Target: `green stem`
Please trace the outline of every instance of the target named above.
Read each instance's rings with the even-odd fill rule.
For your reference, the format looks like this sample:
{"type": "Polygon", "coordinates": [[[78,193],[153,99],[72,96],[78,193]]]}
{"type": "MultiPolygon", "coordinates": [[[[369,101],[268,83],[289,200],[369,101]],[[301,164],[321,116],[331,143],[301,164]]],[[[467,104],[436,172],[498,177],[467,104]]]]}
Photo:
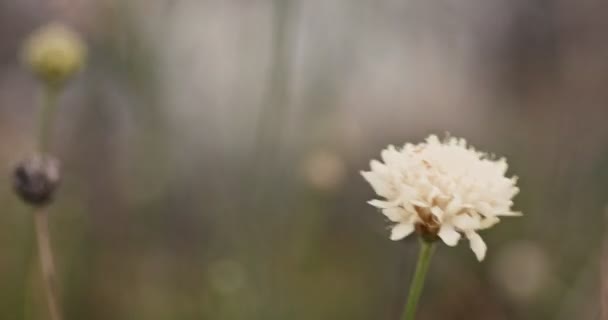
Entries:
{"type": "Polygon", "coordinates": [[[414,277],[410,286],[408,297],[405,309],[402,318],[404,320],[415,320],[416,309],[423,289],[426,276],[435,247],[434,243],[421,240],[421,245],[414,277]]]}
{"type": "Polygon", "coordinates": [[[40,264],[49,313],[50,320],[61,320],[62,318],[58,300],[58,295],[55,276],[56,275],[52,249],[51,250],[48,217],[48,213],[43,209],[37,209],[34,213],[34,219],[40,264]]]}
{"type": "Polygon", "coordinates": [[[38,149],[41,154],[45,154],[49,150],[53,127],[54,118],[58,105],[58,97],[60,89],[55,86],[46,85],[44,89],[43,94],[43,99],[40,113],[38,133],[38,149]]]}
{"type": "MultiPolygon", "coordinates": [[[[62,320],[59,304],[59,295],[56,288],[55,280],[56,276],[53,254],[50,242],[48,215],[45,208],[36,208],[33,213],[34,217],[35,229],[38,247],[38,253],[45,291],[49,312],[50,320],[62,320]]],[[[39,117],[38,140],[38,151],[42,157],[49,151],[51,140],[55,115],[58,107],[58,99],[61,89],[61,87],[48,84],[44,87],[42,103],[39,117]]]]}

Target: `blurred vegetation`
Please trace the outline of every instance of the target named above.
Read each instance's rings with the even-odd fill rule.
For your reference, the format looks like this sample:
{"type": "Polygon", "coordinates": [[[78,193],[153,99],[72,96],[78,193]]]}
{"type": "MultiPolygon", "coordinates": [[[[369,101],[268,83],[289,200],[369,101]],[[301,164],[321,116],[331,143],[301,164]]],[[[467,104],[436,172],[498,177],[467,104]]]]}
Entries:
{"type": "Polygon", "coordinates": [[[417,250],[416,241],[390,242],[383,217],[364,202],[374,195],[359,174],[385,145],[416,141],[430,133],[450,132],[510,160],[510,173],[520,177],[521,194],[516,197],[516,207],[525,217],[506,221],[484,236],[489,247],[487,260],[479,264],[463,242],[454,251],[439,247],[420,306],[420,319],[591,319],[600,316],[603,248],[608,184],[608,90],[608,52],[603,32],[607,5],[596,1],[450,1],[196,0],[90,0],[20,1],[0,0],[0,157],[2,163],[0,191],[0,319],[45,319],[46,310],[33,242],[31,215],[11,192],[9,178],[12,165],[32,151],[39,88],[17,60],[21,42],[35,27],[57,18],[73,25],[84,35],[89,46],[90,62],[62,97],[54,149],[63,162],[65,177],[50,218],[66,319],[263,319],[396,319],[404,301],[417,250]]]}

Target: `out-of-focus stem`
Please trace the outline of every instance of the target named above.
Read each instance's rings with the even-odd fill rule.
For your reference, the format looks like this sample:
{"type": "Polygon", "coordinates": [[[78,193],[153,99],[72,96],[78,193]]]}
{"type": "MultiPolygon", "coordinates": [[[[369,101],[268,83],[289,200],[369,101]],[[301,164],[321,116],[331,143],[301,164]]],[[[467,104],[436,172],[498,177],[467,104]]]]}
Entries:
{"type": "Polygon", "coordinates": [[[48,85],[44,87],[42,106],[40,112],[38,134],[38,150],[41,154],[45,154],[49,148],[55,115],[58,105],[57,101],[59,93],[59,87],[48,85]]]}
{"type": "MultiPolygon", "coordinates": [[[[61,320],[62,318],[60,309],[57,288],[56,290],[55,268],[53,255],[50,238],[48,222],[48,213],[45,208],[41,207],[35,209],[33,213],[38,249],[39,258],[49,312],[51,320],[61,320]]],[[[40,114],[38,133],[38,151],[42,157],[48,152],[50,145],[55,115],[58,105],[57,101],[60,90],[58,86],[47,85],[44,87],[43,98],[40,114]]]]}
{"type": "Polygon", "coordinates": [[[418,303],[423,289],[426,276],[434,250],[435,244],[422,240],[420,240],[421,245],[415,272],[410,288],[406,305],[402,318],[404,320],[414,320],[418,303]]]}
{"type": "Polygon", "coordinates": [[[600,320],[608,320],[608,239],[604,239],[602,249],[600,252],[600,300],[600,320]]]}
{"type": "Polygon", "coordinates": [[[34,220],[37,242],[39,257],[47,301],[51,320],[61,320],[61,314],[58,302],[58,296],[56,288],[55,271],[53,255],[51,247],[48,223],[48,215],[45,209],[39,208],[34,211],[34,220]]]}
{"type": "Polygon", "coordinates": [[[256,157],[257,163],[263,167],[267,165],[266,160],[275,158],[278,147],[281,141],[283,125],[288,108],[288,102],[289,73],[291,53],[291,44],[289,37],[292,33],[291,24],[289,20],[292,15],[293,0],[273,0],[273,7],[272,36],[272,46],[270,49],[270,64],[268,72],[268,81],[266,91],[262,99],[262,104],[258,121],[258,125],[256,141],[257,151],[256,157]]]}

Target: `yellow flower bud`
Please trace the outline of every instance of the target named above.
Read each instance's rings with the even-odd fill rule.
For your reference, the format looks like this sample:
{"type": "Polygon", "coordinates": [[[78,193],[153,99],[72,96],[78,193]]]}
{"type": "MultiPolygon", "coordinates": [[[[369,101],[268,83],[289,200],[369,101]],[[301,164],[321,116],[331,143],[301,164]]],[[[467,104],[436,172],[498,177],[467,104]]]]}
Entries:
{"type": "Polygon", "coordinates": [[[58,23],[53,23],[37,30],[27,39],[24,45],[23,60],[36,76],[50,86],[60,86],[70,78],[83,66],[86,55],[86,46],[75,32],[63,25],[58,23]]]}

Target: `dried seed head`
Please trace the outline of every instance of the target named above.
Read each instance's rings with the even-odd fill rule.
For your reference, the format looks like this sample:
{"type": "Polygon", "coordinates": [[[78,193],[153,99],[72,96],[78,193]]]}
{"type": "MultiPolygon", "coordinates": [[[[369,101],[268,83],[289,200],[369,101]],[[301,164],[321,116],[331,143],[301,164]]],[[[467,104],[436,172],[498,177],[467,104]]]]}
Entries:
{"type": "Polygon", "coordinates": [[[59,86],[66,82],[71,76],[81,68],[84,63],[86,52],[86,47],[78,35],[73,31],[67,27],[58,23],[54,23],[43,27],[33,33],[26,41],[24,45],[23,60],[33,72],[37,76],[49,86],[59,86]]]}
{"type": "Polygon", "coordinates": [[[38,206],[43,206],[51,202],[55,190],[56,190],[60,180],[59,162],[55,159],[49,156],[42,156],[38,155],[24,160],[16,166],[13,175],[13,187],[18,196],[25,202],[31,205],[38,206]]]}

